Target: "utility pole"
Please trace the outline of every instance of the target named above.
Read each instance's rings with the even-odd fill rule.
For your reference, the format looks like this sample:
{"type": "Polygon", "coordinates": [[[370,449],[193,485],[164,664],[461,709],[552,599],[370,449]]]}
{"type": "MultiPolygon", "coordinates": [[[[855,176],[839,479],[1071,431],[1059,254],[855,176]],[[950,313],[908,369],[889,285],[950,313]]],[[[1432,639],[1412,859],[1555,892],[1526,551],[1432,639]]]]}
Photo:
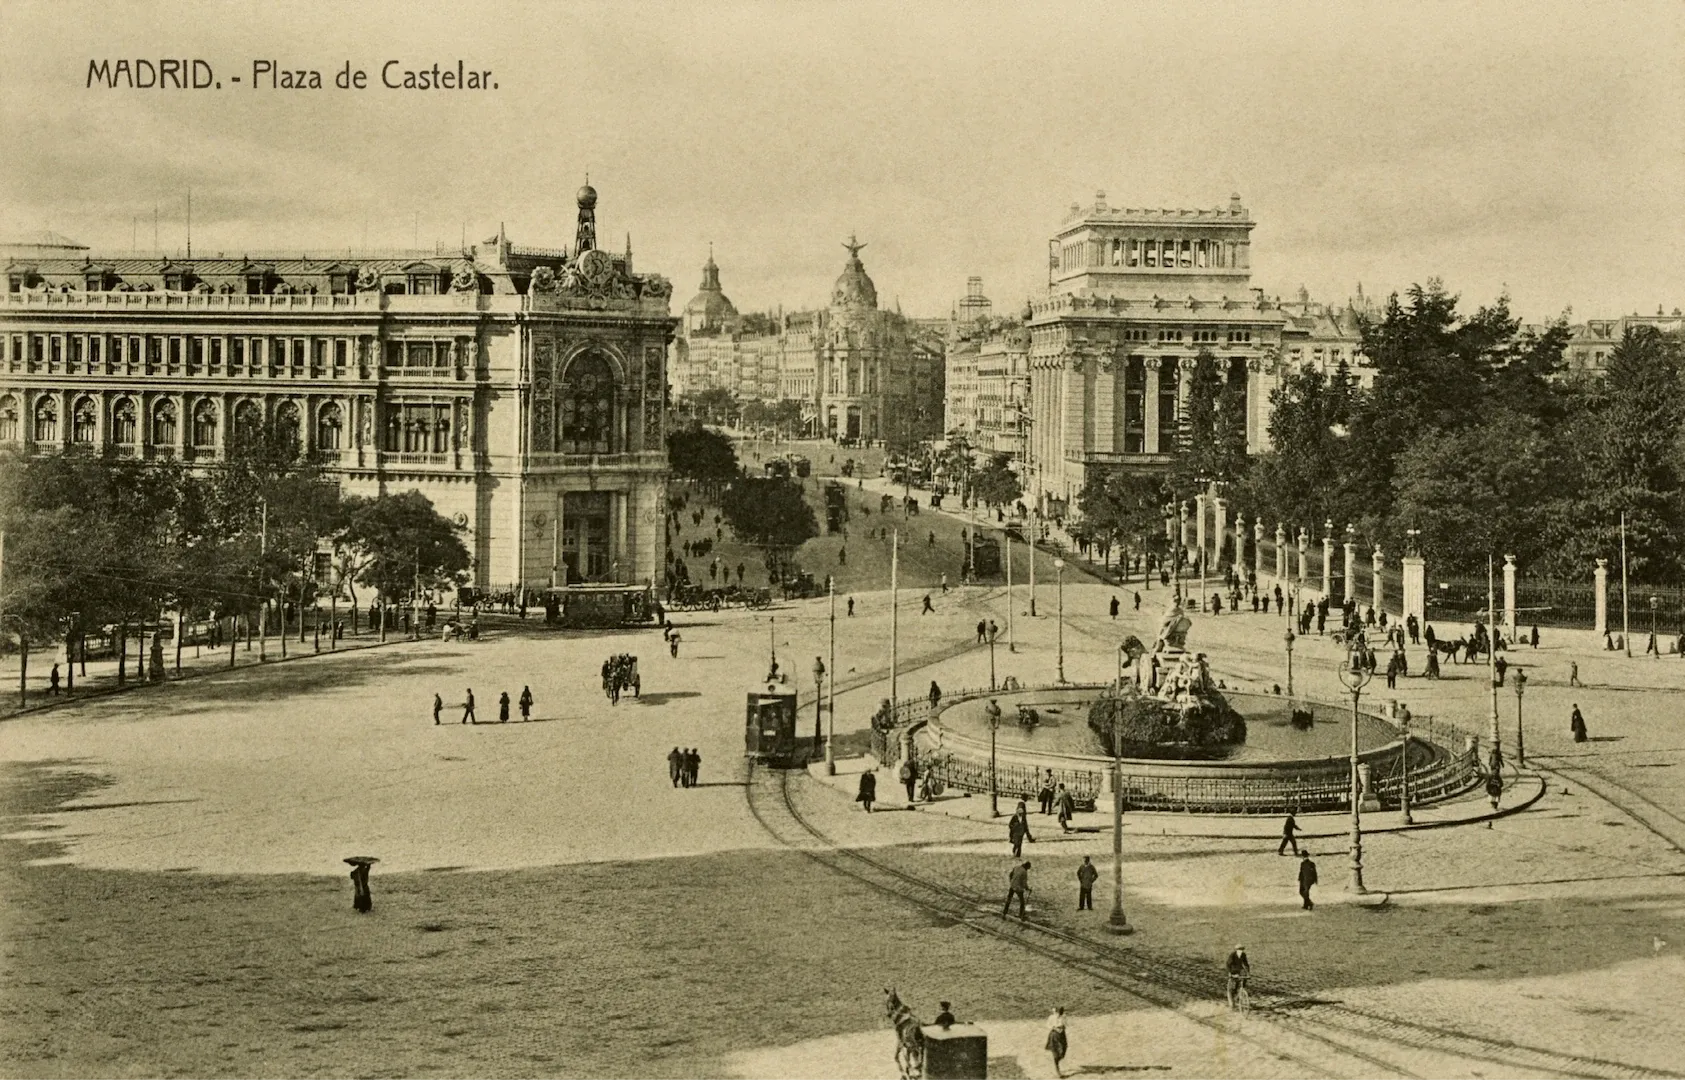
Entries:
{"type": "Polygon", "coordinates": [[[834,584],[834,576],[828,576],[829,609],[829,662],[831,674],[831,681],[827,689],[827,701],[826,706],[829,714],[825,749],[826,775],[835,775],[834,740],[834,698],[837,673],[835,652],[836,636],[836,612],[834,584]]]}
{"type": "Polygon", "coordinates": [[[1496,639],[1494,619],[1495,606],[1492,555],[1488,556],[1488,608],[1487,612],[1488,650],[1488,661],[1491,702],[1489,735],[1493,754],[1498,753],[1500,744],[1499,697],[1495,663],[1496,655],[1496,639]]]}
{"type": "Polygon", "coordinates": [[[414,583],[412,597],[412,640],[419,640],[420,635],[419,606],[420,589],[419,572],[419,547],[415,552],[414,575],[414,583]]]}
{"type": "Polygon", "coordinates": [[[898,651],[898,560],[899,528],[892,530],[892,551],[891,574],[892,608],[890,677],[890,690],[891,716],[892,722],[897,704],[898,651]]]}
{"type": "Polygon", "coordinates": [[[1013,583],[1012,542],[1010,533],[1003,529],[1006,558],[1006,613],[1008,624],[1008,647],[1009,653],[1015,653],[1014,613],[1013,608],[1013,583]]]}
{"type": "Polygon", "coordinates": [[[1631,658],[1630,632],[1628,594],[1628,565],[1626,531],[1626,515],[1623,510],[1620,517],[1622,589],[1623,644],[1626,657],[1631,658]]]}
{"type": "MultiPolygon", "coordinates": [[[[261,589],[261,583],[266,561],[267,541],[267,500],[263,498],[260,502],[261,512],[260,541],[260,561],[259,572],[260,584],[260,605],[258,614],[260,631],[259,656],[260,662],[266,661],[267,635],[267,613],[269,601],[268,589],[261,589]]],[[[248,629],[248,646],[249,644],[249,627],[248,629]]]]}

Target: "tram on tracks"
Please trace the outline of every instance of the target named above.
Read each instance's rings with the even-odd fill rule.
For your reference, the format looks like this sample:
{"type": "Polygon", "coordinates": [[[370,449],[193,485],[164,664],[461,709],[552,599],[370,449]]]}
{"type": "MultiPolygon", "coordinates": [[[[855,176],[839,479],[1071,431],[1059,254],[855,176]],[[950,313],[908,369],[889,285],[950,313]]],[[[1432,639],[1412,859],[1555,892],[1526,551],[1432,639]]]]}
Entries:
{"type": "Polygon", "coordinates": [[[797,696],[794,685],[775,679],[760,683],[747,694],[745,734],[745,755],[753,762],[776,768],[795,767],[798,745],[796,733],[797,709],[797,696]]]}

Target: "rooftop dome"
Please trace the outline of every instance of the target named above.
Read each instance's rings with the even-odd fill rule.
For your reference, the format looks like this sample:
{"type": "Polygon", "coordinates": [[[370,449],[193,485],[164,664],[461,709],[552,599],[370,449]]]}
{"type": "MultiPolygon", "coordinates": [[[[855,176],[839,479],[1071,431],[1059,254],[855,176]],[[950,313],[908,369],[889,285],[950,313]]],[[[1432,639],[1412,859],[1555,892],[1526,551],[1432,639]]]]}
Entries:
{"type": "Polygon", "coordinates": [[[730,300],[724,295],[719,278],[719,271],[711,252],[703,270],[703,277],[698,294],[687,303],[684,309],[684,324],[688,330],[719,330],[729,321],[735,320],[739,313],[730,300]]]}
{"type": "Polygon", "coordinates": [[[595,188],[587,183],[579,189],[576,195],[576,201],[578,206],[583,209],[592,209],[596,204],[598,195],[595,188]]]}
{"type": "Polygon", "coordinates": [[[843,245],[851,254],[843,272],[837,280],[833,292],[832,307],[856,307],[872,309],[877,308],[877,296],[874,284],[865,271],[857,253],[866,245],[860,243],[851,234],[851,239],[843,245]]]}

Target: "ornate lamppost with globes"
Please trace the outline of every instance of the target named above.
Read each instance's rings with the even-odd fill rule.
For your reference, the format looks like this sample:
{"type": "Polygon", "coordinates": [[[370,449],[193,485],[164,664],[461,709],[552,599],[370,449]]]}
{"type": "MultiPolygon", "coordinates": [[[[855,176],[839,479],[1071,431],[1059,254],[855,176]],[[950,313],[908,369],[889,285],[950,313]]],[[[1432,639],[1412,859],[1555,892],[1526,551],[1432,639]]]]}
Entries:
{"type": "Polygon", "coordinates": [[[990,768],[989,772],[990,784],[991,817],[999,817],[996,751],[996,742],[1002,714],[997,702],[992,698],[985,711],[990,733],[990,768]]]}
{"type": "Polygon", "coordinates": [[[1525,671],[1518,670],[1513,680],[1514,690],[1517,701],[1517,729],[1516,750],[1518,767],[1525,766],[1525,757],[1523,723],[1522,701],[1527,679],[1525,671]]]}
{"type": "Polygon", "coordinates": [[[1649,600],[1649,606],[1651,611],[1652,621],[1650,640],[1655,659],[1659,661],[1661,653],[1657,632],[1657,623],[1660,601],[1656,595],[1650,595],[1649,600]]]}
{"type": "Polygon", "coordinates": [[[1296,636],[1290,626],[1286,631],[1284,637],[1284,642],[1286,661],[1286,693],[1289,698],[1294,696],[1293,679],[1293,666],[1292,661],[1294,644],[1296,636]]]}
{"type": "Polygon", "coordinates": [[[1354,642],[1348,654],[1347,661],[1339,667],[1339,678],[1352,694],[1352,708],[1350,738],[1350,879],[1347,887],[1349,892],[1360,895],[1367,892],[1362,877],[1361,785],[1359,751],[1359,704],[1361,693],[1372,677],[1361,648],[1354,642]]]}

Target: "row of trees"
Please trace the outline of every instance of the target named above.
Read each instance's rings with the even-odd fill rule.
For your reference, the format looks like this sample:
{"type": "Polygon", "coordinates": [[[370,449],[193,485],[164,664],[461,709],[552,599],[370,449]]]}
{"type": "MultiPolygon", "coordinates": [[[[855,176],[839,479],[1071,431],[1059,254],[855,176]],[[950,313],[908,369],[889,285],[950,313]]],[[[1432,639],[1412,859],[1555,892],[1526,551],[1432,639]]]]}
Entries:
{"type": "Polygon", "coordinates": [[[386,599],[407,595],[419,571],[424,587],[456,583],[467,571],[470,559],[455,524],[439,515],[420,492],[366,498],[344,496],[285,432],[265,430],[234,442],[226,458],[210,468],[79,454],[6,457],[0,464],[0,527],[5,534],[3,607],[9,629],[34,642],[74,639],[112,626],[121,642],[130,629],[175,612],[193,620],[250,616],[284,596],[309,602],[316,580],[316,554],[326,544],[332,547],[331,588],[355,605],[359,585],[386,599]]]}
{"type": "Polygon", "coordinates": [[[1512,554],[1543,577],[1583,581],[1594,558],[1614,554],[1623,512],[1634,574],[1652,584],[1680,580],[1685,569],[1685,342],[1646,326],[1628,330],[1601,372],[1570,370],[1563,355],[1571,333],[1563,320],[1538,329],[1523,329],[1503,298],[1468,315],[1459,311],[1459,299],[1434,280],[1391,299],[1380,317],[1363,325],[1362,346],[1375,377],[1365,388],[1345,365],[1327,374],[1310,368],[1289,375],[1273,394],[1269,451],[1251,458],[1244,453],[1245,411],[1240,385],[1222,378],[1210,356],[1199,356],[1168,474],[1093,475],[1081,496],[1082,528],[1095,544],[1150,548],[1163,542],[1163,506],[1218,484],[1239,514],[1321,531],[1321,523],[1354,524],[1364,541],[1398,552],[1411,532],[1432,564],[1452,573],[1484,571],[1488,555],[1512,554]]]}

